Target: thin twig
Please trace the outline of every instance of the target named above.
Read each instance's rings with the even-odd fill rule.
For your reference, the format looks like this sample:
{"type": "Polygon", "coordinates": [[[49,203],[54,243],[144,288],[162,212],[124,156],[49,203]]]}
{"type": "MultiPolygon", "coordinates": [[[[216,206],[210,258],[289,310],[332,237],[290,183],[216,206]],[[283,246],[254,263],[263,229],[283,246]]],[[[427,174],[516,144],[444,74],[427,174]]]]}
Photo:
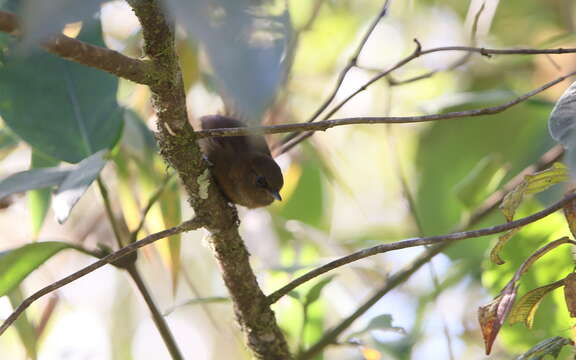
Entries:
{"type": "Polygon", "coordinates": [[[385,117],[363,117],[345,118],[321,121],[313,123],[307,123],[285,124],[268,126],[233,128],[225,128],[202,130],[197,133],[199,138],[210,137],[240,136],[257,133],[260,134],[269,134],[302,131],[324,131],[330,128],[338,126],[360,124],[390,124],[413,123],[425,122],[479,116],[496,114],[506,110],[542,92],[572,76],[576,75],[576,70],[547,83],[540,87],[524,94],[512,100],[500,105],[490,107],[468,110],[429,115],[411,116],[385,117]]]}
{"type": "MultiPolygon", "coordinates": [[[[150,62],[128,57],[118,52],[105,48],[97,46],[72,38],[59,34],[42,43],[41,46],[47,51],[62,58],[105,71],[119,77],[127,79],[140,84],[150,84],[154,79],[154,72],[150,62]]],[[[20,32],[20,28],[17,17],[12,13],[4,11],[0,11],[0,32],[2,32],[17,36],[20,32]]]]}
{"type": "MultiPolygon", "coordinates": [[[[324,336],[316,343],[307,350],[298,360],[305,360],[311,358],[327,346],[335,342],[339,335],[345,330],[359,317],[369,309],[382,297],[390,291],[405,281],[421,267],[428,262],[435,256],[450,246],[455,242],[445,242],[428,248],[412,262],[394,274],[368,299],[352,314],[340,322],[337,326],[326,332],[324,336]]],[[[512,189],[522,181],[525,174],[531,173],[545,169],[562,156],[563,152],[556,146],[547,152],[534,164],[527,167],[505,185],[502,189],[512,189]]],[[[475,225],[500,204],[505,194],[503,191],[497,191],[491,196],[462,224],[457,229],[462,230],[475,225]]]]}
{"type": "Polygon", "coordinates": [[[139,290],[152,315],[152,318],[173,360],[183,360],[183,357],[171,331],[150,294],[150,292],[135,265],[136,264],[132,264],[126,269],[135,283],[139,290]]]}
{"type": "MultiPolygon", "coordinates": [[[[397,69],[407,64],[420,56],[438,52],[453,51],[463,51],[471,53],[477,53],[487,57],[494,55],[527,55],[550,54],[559,54],[576,53],[576,48],[535,49],[531,48],[507,49],[496,49],[468,46],[454,46],[440,47],[424,50],[422,50],[419,41],[415,39],[416,49],[409,55],[388,69],[374,76],[359,88],[336,105],[323,117],[323,121],[328,119],[353,98],[374,83],[390,74],[397,69]]],[[[306,132],[297,136],[293,136],[282,141],[282,145],[273,147],[275,155],[279,155],[288,151],[302,141],[313,135],[313,132],[306,132]]],[[[423,75],[418,79],[408,79],[407,83],[432,76],[433,74],[429,73],[423,75]]]]}
{"type": "Polygon", "coordinates": [[[140,217],[140,221],[136,228],[131,232],[130,237],[130,242],[134,242],[136,239],[138,234],[143,227],[145,223],[146,217],[148,213],[152,207],[159,199],[163,192],[174,175],[174,172],[165,177],[160,185],[152,195],[149,199],[147,203],[142,210],[140,217]]]}
{"type": "Polygon", "coordinates": [[[11,324],[34,302],[44,296],[92,272],[133,252],[142,247],[150,244],[158,240],[184,232],[194,230],[203,226],[204,222],[198,218],[186,221],[179,225],[150,235],[140,240],[118,250],[83,268],[80,270],[39,290],[24,300],[3,323],[0,327],[0,335],[2,335],[11,324]]]}
{"type": "MultiPolygon", "coordinates": [[[[362,37],[358,45],[351,56],[346,65],[340,72],[338,76],[334,87],[330,94],[307,121],[309,123],[315,121],[318,117],[331,103],[334,99],[344,81],[345,78],[349,71],[356,66],[359,57],[368,40],[376,27],[381,20],[387,13],[390,2],[390,0],[386,0],[380,11],[376,17],[371,23],[367,30],[362,37]]],[[[298,134],[290,134],[283,139],[281,143],[286,143],[296,136],[298,134]]]]}
{"type": "MultiPolygon", "coordinates": [[[[411,190],[405,173],[402,168],[398,155],[398,151],[393,132],[393,127],[389,125],[387,127],[387,140],[392,166],[394,167],[396,176],[401,186],[402,191],[402,195],[407,202],[408,203],[409,213],[417,230],[419,238],[424,236],[424,228],[416,206],[416,203],[411,190]]],[[[440,316],[444,335],[449,356],[449,360],[455,360],[453,349],[452,340],[450,333],[450,330],[444,316],[440,316]]],[[[427,265],[433,284],[435,293],[439,293],[440,289],[440,285],[437,273],[433,262],[431,260],[427,265]]]]}
{"type": "Polygon", "coordinates": [[[441,243],[450,243],[459,240],[474,238],[500,233],[532,223],[545,217],[560,209],[565,205],[576,198],[576,193],[566,197],[547,208],[531,215],[511,222],[485,228],[475,230],[455,232],[450,234],[425,237],[412,238],[390,243],[382,244],[360,250],[346,256],[336,259],[305,274],[295,279],[275,292],[268,296],[268,302],[273,303],[300,285],[320,275],[349,263],[374,255],[396,250],[419,246],[440,244],[441,243]]]}

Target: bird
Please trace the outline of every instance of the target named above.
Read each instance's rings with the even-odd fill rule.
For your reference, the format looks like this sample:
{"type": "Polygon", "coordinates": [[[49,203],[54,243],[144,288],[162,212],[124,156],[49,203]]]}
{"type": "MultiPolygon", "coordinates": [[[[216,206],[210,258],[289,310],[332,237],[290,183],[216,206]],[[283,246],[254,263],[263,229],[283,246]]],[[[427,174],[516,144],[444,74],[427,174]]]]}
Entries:
{"type": "MultiPolygon", "coordinates": [[[[281,169],[272,157],[266,141],[262,135],[248,135],[246,136],[214,137],[199,139],[199,145],[208,163],[217,184],[228,200],[234,203],[251,209],[270,205],[275,199],[281,202],[282,198],[279,193],[284,183],[281,169]]],[[[220,115],[209,115],[199,118],[202,129],[232,128],[247,127],[243,121],[231,117],[220,115]]]]}

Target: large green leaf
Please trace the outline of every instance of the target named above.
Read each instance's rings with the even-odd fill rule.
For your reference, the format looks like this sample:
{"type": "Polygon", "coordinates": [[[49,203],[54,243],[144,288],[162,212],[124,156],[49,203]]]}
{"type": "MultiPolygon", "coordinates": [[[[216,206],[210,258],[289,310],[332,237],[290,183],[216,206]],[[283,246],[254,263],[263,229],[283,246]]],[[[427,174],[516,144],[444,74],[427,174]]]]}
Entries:
{"type": "MultiPolygon", "coordinates": [[[[100,150],[113,147],[119,137],[122,127],[122,112],[116,101],[116,95],[118,79],[101,71],[61,59],[45,52],[38,52],[24,58],[13,54],[6,57],[4,64],[0,68],[0,114],[11,129],[24,140],[42,152],[61,160],[75,163],[100,150]]],[[[95,45],[104,46],[99,22],[92,22],[84,25],[79,39],[95,45]]]]}
{"type": "Polygon", "coordinates": [[[57,253],[64,249],[73,248],[71,244],[60,242],[40,242],[22,246],[14,249],[5,251],[0,253],[0,296],[4,296],[19,284],[33,271],[57,253]]]}

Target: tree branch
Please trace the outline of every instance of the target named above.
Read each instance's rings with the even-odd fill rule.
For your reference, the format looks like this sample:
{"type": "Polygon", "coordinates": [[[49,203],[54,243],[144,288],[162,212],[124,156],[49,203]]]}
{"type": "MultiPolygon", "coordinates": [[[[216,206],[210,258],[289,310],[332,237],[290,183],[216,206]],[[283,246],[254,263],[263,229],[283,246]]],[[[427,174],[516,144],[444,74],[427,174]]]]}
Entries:
{"type": "Polygon", "coordinates": [[[438,114],[415,116],[383,117],[358,117],[327,120],[311,123],[281,124],[282,125],[263,126],[247,128],[226,128],[202,130],[197,133],[199,138],[219,136],[236,136],[252,134],[256,133],[261,134],[269,134],[301,131],[324,131],[333,127],[346,125],[365,124],[387,124],[414,123],[462,118],[496,114],[506,110],[546,90],[572,76],[576,75],[576,70],[547,83],[540,87],[522,95],[510,101],[500,105],[484,108],[438,114]]]}
{"type": "MultiPolygon", "coordinates": [[[[85,42],[59,34],[42,43],[41,47],[53,54],[62,58],[105,71],[122,78],[141,84],[149,84],[153,81],[154,69],[149,61],[144,61],[128,57],[118,52],[105,48],[89,44],[85,42]]],[[[17,18],[14,14],[4,11],[0,11],[0,32],[3,32],[14,35],[19,35],[20,29],[17,18]]]]}
{"type": "Polygon", "coordinates": [[[256,357],[262,359],[290,359],[291,356],[285,339],[250,266],[249,254],[238,232],[238,220],[235,208],[231,207],[211,180],[210,173],[196,142],[197,137],[188,121],[183,82],[174,46],[174,33],[172,25],[168,23],[157,0],[128,0],[142,26],[145,43],[144,50],[152,61],[154,66],[162,76],[160,80],[150,85],[153,96],[152,100],[158,119],[158,127],[157,138],[162,156],[177,172],[189,197],[189,201],[198,217],[204,220],[204,225],[211,234],[210,239],[214,254],[222,272],[222,276],[232,299],[237,320],[246,338],[246,343],[256,357]]]}
{"type": "Polygon", "coordinates": [[[301,284],[329,271],[347,264],[370,256],[396,250],[419,246],[432,245],[447,242],[453,242],[459,240],[474,238],[500,233],[532,223],[549,215],[562,208],[562,207],[576,198],[576,193],[566,197],[549,207],[541,211],[526,217],[510,222],[476,230],[457,232],[449,234],[443,235],[413,238],[390,243],[382,244],[360,250],[346,256],[339,258],[313,270],[292,281],[280,289],[273,293],[268,298],[270,303],[276,302],[280,298],[301,284]]]}
{"type": "MultiPolygon", "coordinates": [[[[354,97],[365,90],[371,85],[377,81],[387,76],[397,69],[407,64],[413,60],[423,55],[439,52],[452,51],[463,51],[471,53],[478,53],[484,56],[490,57],[492,55],[526,55],[549,54],[559,54],[576,53],[576,48],[536,49],[495,49],[464,46],[457,46],[441,47],[423,50],[418,40],[414,39],[416,46],[415,50],[409,55],[388,69],[377,74],[359,88],[336,105],[324,116],[322,120],[326,121],[354,97]]],[[[313,135],[313,132],[306,132],[297,136],[286,138],[281,145],[274,147],[276,156],[289,150],[300,142],[313,135]]],[[[410,82],[423,79],[433,74],[429,73],[415,79],[415,80],[409,78],[410,82]]]]}
{"type": "MultiPolygon", "coordinates": [[[[376,302],[390,291],[405,281],[422,266],[427,263],[435,256],[450,246],[455,242],[444,242],[428,248],[411,263],[406,266],[387,279],[385,283],[351,315],[341,321],[337,326],[326,332],[324,336],[315,344],[299,357],[298,360],[304,360],[309,359],[326,347],[336,341],[338,337],[344,331],[359,317],[372,307],[376,302]]],[[[463,224],[458,227],[461,230],[474,226],[500,204],[505,195],[504,190],[511,190],[523,180],[525,174],[543,170],[547,168],[554,162],[561,158],[563,154],[562,148],[558,145],[547,152],[533,165],[527,167],[505,185],[502,190],[496,192],[485,201],[463,224]]]]}
{"type": "Polygon", "coordinates": [[[36,292],[24,300],[4,322],[0,327],[0,335],[2,335],[6,330],[20,315],[24,311],[33,303],[45,295],[50,293],[110,263],[114,262],[144,246],[148,245],[158,240],[187,231],[198,229],[204,225],[200,218],[195,218],[179,225],[150,235],[140,240],[118,250],[83,268],[66,277],[47,286],[36,292]]]}

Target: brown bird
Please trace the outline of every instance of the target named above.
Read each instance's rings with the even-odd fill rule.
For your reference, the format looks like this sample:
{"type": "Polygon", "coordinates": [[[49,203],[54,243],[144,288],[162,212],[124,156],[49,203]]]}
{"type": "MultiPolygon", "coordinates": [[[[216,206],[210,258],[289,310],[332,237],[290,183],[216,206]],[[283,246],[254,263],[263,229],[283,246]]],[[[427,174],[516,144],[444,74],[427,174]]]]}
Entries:
{"type": "MultiPolygon", "coordinates": [[[[279,167],[272,157],[264,137],[260,135],[251,135],[249,136],[215,137],[200,139],[199,144],[204,154],[211,164],[211,171],[223,193],[232,202],[250,208],[255,208],[270,205],[275,199],[281,200],[279,192],[283,185],[283,177],[279,167]]],[[[244,127],[246,126],[241,120],[219,115],[210,115],[200,118],[202,129],[231,128],[244,127]]]]}

